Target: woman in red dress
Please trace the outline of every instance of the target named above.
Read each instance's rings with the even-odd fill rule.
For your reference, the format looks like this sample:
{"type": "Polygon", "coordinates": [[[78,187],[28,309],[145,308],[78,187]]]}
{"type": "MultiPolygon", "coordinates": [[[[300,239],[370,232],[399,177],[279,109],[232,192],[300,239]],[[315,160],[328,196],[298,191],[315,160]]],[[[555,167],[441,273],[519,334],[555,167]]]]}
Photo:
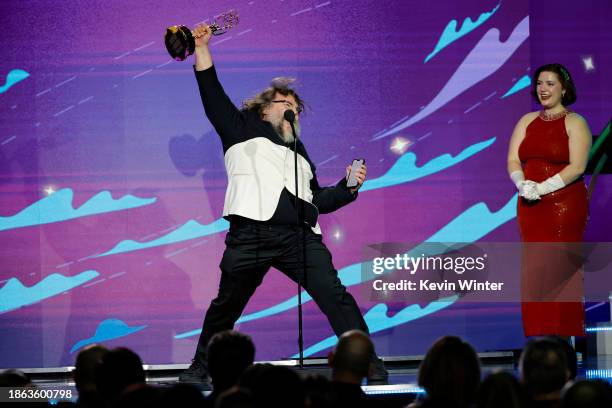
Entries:
{"type": "Polygon", "coordinates": [[[508,173],[519,191],[517,215],[521,238],[524,244],[521,276],[522,302],[522,317],[525,336],[548,335],[573,336],[584,335],[584,311],[582,299],[582,279],[581,268],[551,247],[555,245],[533,243],[563,243],[559,246],[582,241],[588,214],[587,192],[583,177],[591,144],[591,134],[585,120],[580,115],[565,108],[576,101],[575,86],[567,69],[559,64],[548,64],[538,68],[533,75],[532,94],[544,110],[525,114],[516,125],[510,143],[508,157],[508,173]]]}

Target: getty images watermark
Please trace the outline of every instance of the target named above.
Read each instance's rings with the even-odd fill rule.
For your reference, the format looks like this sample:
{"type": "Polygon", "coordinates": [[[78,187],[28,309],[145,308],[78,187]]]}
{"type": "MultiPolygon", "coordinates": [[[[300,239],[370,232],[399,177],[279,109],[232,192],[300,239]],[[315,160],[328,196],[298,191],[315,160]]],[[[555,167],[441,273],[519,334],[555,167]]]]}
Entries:
{"type": "MultiPolygon", "coordinates": [[[[404,271],[410,275],[415,275],[417,271],[428,272],[436,271],[453,272],[458,275],[473,271],[482,271],[486,269],[487,253],[477,257],[428,256],[424,254],[414,257],[407,254],[397,254],[393,257],[377,257],[372,260],[372,272],[376,275],[381,275],[390,271],[404,271]]],[[[416,280],[404,279],[388,282],[383,279],[374,279],[373,288],[378,291],[397,290],[406,291],[414,291],[418,290],[427,291],[497,291],[502,289],[504,282],[491,282],[487,280],[481,281],[469,278],[452,281],[427,278],[420,278],[416,280]]]]}
{"type": "Polygon", "coordinates": [[[455,295],[470,301],[552,301],[556,302],[595,301],[607,300],[612,286],[612,243],[525,243],[423,243],[419,244],[389,243],[370,245],[364,248],[361,275],[362,287],[373,301],[431,301],[455,295]]]}

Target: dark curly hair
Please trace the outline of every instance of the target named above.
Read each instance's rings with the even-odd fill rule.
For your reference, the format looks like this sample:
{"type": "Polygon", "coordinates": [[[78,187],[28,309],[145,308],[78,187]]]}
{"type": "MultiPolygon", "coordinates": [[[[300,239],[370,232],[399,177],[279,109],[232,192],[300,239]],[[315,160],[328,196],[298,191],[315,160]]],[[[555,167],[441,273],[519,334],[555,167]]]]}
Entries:
{"type": "Polygon", "coordinates": [[[546,64],[541,66],[536,69],[533,76],[531,94],[538,104],[540,101],[537,92],[537,83],[540,73],[545,72],[552,72],[556,74],[565,92],[562,98],[561,102],[563,106],[568,106],[576,102],[577,98],[575,85],[569,72],[562,64],[555,63],[551,64],[546,64]]]}
{"type": "Polygon", "coordinates": [[[295,98],[297,105],[296,109],[298,113],[303,112],[305,105],[304,101],[300,98],[295,90],[290,86],[295,82],[295,78],[285,77],[277,77],[272,80],[269,87],[268,87],[253,97],[244,101],[242,107],[244,110],[255,110],[261,113],[263,109],[269,105],[274,98],[277,92],[284,96],[291,95],[295,98]]]}

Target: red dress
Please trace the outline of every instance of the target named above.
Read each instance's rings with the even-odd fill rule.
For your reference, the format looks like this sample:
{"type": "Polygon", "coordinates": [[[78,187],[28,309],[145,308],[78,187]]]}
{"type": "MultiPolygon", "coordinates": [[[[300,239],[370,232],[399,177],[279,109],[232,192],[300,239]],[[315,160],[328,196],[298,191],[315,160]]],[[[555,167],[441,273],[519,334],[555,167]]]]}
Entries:
{"type": "MultiPolygon", "coordinates": [[[[535,302],[533,296],[525,301],[525,292],[533,293],[537,286],[548,285],[566,285],[582,293],[582,276],[579,270],[562,271],[568,267],[559,265],[557,256],[540,252],[535,256],[525,256],[525,248],[530,245],[524,245],[521,276],[522,291],[524,299],[522,306],[522,317],[525,336],[548,335],[575,336],[584,334],[584,309],[581,296],[572,297],[578,301],[551,302],[535,302]]],[[[542,196],[540,200],[530,202],[519,196],[517,215],[521,237],[523,243],[555,242],[566,243],[582,241],[588,214],[587,190],[582,176],[578,180],[555,192],[542,196]]],[[[527,126],[525,138],[519,147],[519,157],[522,163],[525,178],[539,183],[561,171],[569,162],[569,152],[568,137],[565,126],[565,117],[549,121],[538,117],[527,126]]]]}

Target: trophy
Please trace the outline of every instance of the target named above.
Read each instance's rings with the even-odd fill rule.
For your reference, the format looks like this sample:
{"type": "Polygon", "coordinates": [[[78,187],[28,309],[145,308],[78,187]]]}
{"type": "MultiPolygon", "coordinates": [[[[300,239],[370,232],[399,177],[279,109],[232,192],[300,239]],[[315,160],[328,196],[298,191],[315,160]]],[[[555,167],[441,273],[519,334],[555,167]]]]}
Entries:
{"type": "MultiPolygon", "coordinates": [[[[188,56],[192,55],[195,49],[195,40],[192,31],[187,27],[182,24],[177,26],[172,26],[167,28],[164,35],[164,39],[167,50],[171,57],[178,61],[184,61],[188,56]]],[[[230,29],[238,24],[239,20],[238,14],[236,10],[231,10],[215,17],[213,23],[209,26],[214,36],[222,35],[230,29]]]]}

